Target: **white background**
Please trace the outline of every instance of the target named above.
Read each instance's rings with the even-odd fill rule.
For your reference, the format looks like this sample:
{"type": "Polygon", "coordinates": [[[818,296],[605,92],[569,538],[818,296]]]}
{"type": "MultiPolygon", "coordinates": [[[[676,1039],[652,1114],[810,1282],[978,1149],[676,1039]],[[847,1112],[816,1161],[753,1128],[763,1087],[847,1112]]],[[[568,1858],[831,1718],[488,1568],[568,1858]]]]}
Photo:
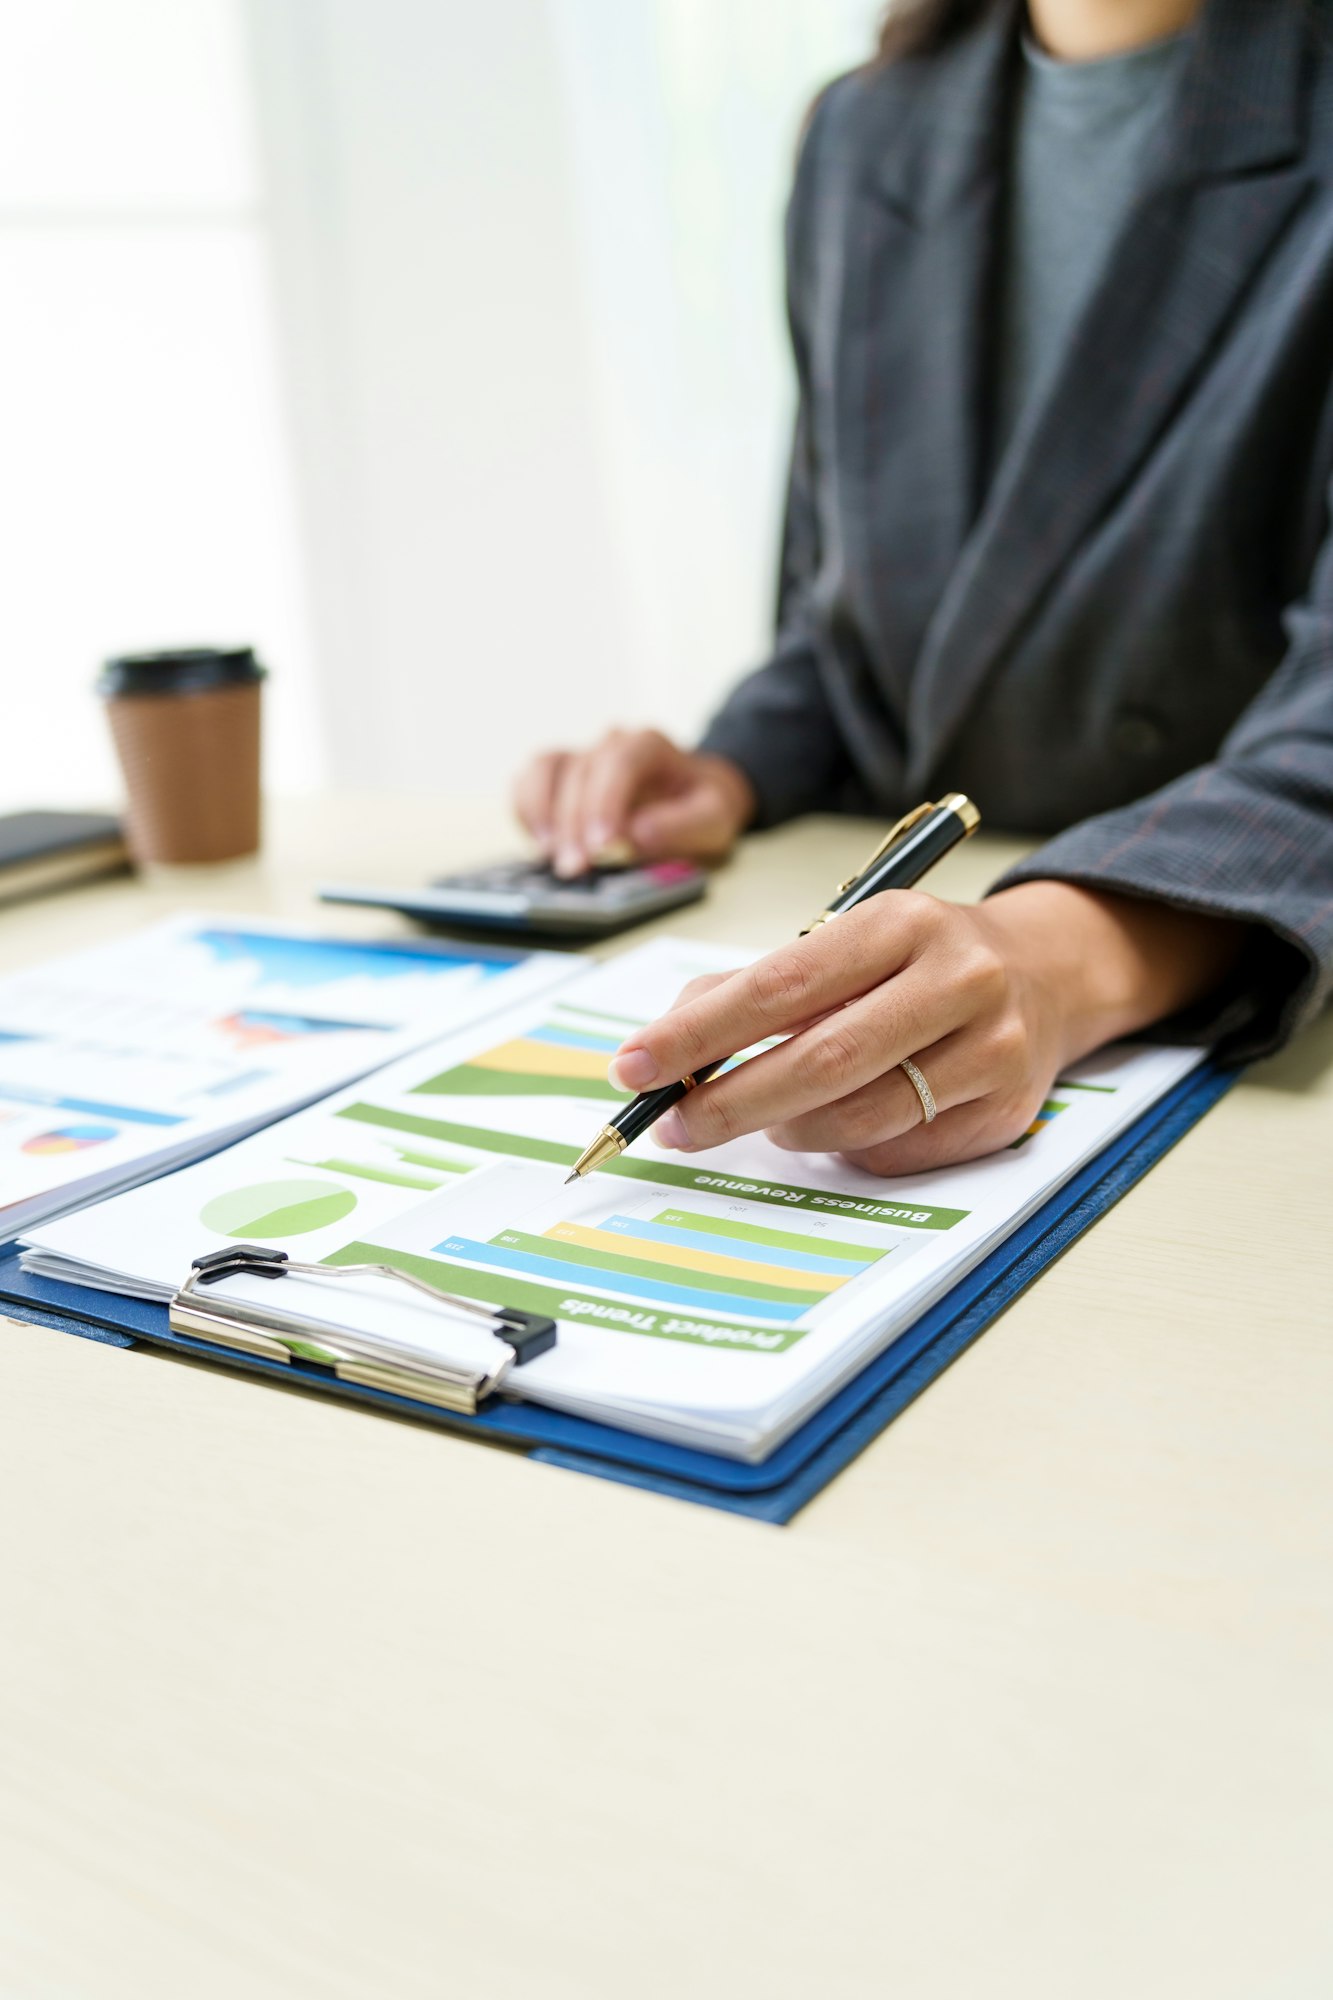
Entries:
{"type": "Polygon", "coordinates": [[[0,597],[0,807],[114,800],[119,785],[90,682],[107,652],[176,643],[254,642],[270,665],[268,767],[275,790],[337,782],[492,794],[530,747],[594,732],[615,716],[695,728],[726,683],[765,647],[790,390],[781,316],[780,217],[803,108],[822,80],[867,51],[876,8],[855,0],[345,0],[0,0],[0,528],[7,557],[0,597]]]}

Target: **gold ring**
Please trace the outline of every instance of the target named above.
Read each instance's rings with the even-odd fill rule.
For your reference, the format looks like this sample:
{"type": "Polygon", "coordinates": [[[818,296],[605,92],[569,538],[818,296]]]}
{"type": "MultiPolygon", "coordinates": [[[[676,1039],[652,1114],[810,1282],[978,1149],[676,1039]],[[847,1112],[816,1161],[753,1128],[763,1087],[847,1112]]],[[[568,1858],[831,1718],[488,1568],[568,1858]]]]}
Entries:
{"type": "Polygon", "coordinates": [[[937,1105],[928,1082],[919,1067],[910,1059],[903,1059],[899,1065],[913,1086],[921,1103],[925,1125],[929,1125],[937,1116],[937,1105]]]}

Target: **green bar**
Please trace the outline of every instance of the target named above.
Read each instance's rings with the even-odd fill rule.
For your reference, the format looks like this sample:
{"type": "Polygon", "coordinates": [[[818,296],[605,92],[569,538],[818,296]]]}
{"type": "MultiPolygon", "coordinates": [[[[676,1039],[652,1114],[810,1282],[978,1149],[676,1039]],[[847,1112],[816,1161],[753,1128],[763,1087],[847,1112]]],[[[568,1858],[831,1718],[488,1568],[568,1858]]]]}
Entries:
{"type": "Polygon", "coordinates": [[[583,1016],[632,1031],[647,1024],[644,1021],[587,1006],[582,1003],[567,1002],[556,1002],[553,1011],[566,1016],[569,1023],[573,1024],[578,1016],[583,1016]]]}
{"type": "Polygon", "coordinates": [[[744,1199],[788,1209],[826,1211],[878,1223],[932,1230],[946,1230],[968,1216],[969,1210],[904,1205],[783,1184],[747,1180],[718,1170],[692,1169],[620,1159],[599,1170],[700,1192],[739,1196],[744,1199]]]}
{"type": "MultiPolygon", "coordinates": [[[[534,1236],[514,1230],[504,1230],[489,1240],[493,1246],[514,1249],[563,1262],[600,1269],[626,1277],[648,1279],[712,1293],[735,1293],[737,1302],[747,1299],[800,1305],[812,1310],[827,1294],[750,1281],[629,1256],[623,1256],[555,1238],[534,1236]]],[[[830,1291],[838,1281],[830,1280],[830,1291]]]]}
{"type": "Polygon", "coordinates": [[[844,1259],[864,1265],[876,1261],[885,1254],[887,1249],[830,1240],[820,1235],[803,1235],[766,1228],[721,1217],[712,1217],[692,1211],[667,1209],[654,1216],[652,1221],[662,1225],[734,1238],[757,1245],[786,1249],[802,1253],[844,1259]]]}
{"type": "Polygon", "coordinates": [[[411,1189],[432,1192],[438,1190],[439,1182],[405,1174],[349,1160],[333,1158],[314,1162],[295,1161],[294,1164],[314,1166],[349,1177],[411,1189]]]}
{"type": "MultiPolygon", "coordinates": [[[[603,1173],[690,1191],[727,1194],[778,1207],[835,1213],[900,1227],[946,1230],[968,1216],[968,1210],[899,1204],[762,1181],[751,1181],[725,1173],[623,1156],[598,1170],[603,1173]]],[[[579,1156],[578,1147],[393,1111],[364,1102],[343,1107],[336,1115],[353,1121],[520,1159],[570,1167],[579,1156]]]]}
{"type": "Polygon", "coordinates": [[[1116,1094],[1118,1086],[1103,1086],[1067,1079],[1057,1079],[1056,1087],[1105,1094],[1116,1094]]]}
{"type": "Polygon", "coordinates": [[[557,1143],[498,1133],[486,1128],[476,1128],[452,1122],[392,1111],[366,1103],[356,1103],[342,1108],[336,1115],[360,1123],[487,1152],[558,1165],[571,1165],[578,1156],[578,1148],[557,1143]]]}
{"type": "Polygon", "coordinates": [[[437,1286],[443,1282],[459,1294],[482,1302],[535,1312],[554,1319],[583,1320],[617,1331],[759,1354],[785,1352],[804,1338],[804,1328],[754,1328],[712,1320],[687,1318],[678,1310],[623,1305],[589,1295],[525,1281],[503,1273],[479,1272],[463,1266],[367,1242],[354,1241],[321,1261],[328,1264],[385,1263],[437,1286]]]}
{"type": "Polygon", "coordinates": [[[464,1096],[554,1096],[621,1103],[628,1101],[628,1093],[615,1089],[604,1077],[574,1078],[525,1072],[510,1072],[470,1065],[463,1065],[427,1079],[413,1087],[412,1094],[464,1096]]]}
{"type": "Polygon", "coordinates": [[[396,1148],[397,1156],[403,1163],[427,1168],[442,1174],[451,1175],[467,1173],[474,1170],[468,1163],[400,1148],[396,1148]]]}

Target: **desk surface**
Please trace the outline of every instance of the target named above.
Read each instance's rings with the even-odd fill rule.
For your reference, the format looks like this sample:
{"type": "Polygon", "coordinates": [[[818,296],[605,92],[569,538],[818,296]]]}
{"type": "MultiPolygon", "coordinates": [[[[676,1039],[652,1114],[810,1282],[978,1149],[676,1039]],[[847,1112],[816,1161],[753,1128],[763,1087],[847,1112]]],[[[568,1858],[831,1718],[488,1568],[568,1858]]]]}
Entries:
{"type": "MultiPolygon", "coordinates": [[[[1330,1907],[1333,1465],[1327,1415],[1333,1383],[1333,1020],[1252,1074],[789,1529],[777,1531],[181,1364],[14,1325],[0,1326],[1,1619],[0,1992],[17,2000],[463,1996],[465,2000],[649,2000],[686,1993],[987,2000],[1246,2000],[1326,1994],[1333,1976],[1330,1907]]],[[[318,878],[413,879],[509,846],[506,830],[435,806],[369,799],[311,803],[276,813],[264,861],[82,891],[0,915],[0,966],[18,965],[186,904],[310,918],[318,878]]],[[[826,820],[762,837],[673,928],[757,947],[783,937],[862,847],[863,828],[826,820]]],[[[976,894],[1010,851],[978,839],[940,872],[946,894],[976,894]]],[[[330,926],[384,934],[394,919],[327,911],[330,926]]]]}

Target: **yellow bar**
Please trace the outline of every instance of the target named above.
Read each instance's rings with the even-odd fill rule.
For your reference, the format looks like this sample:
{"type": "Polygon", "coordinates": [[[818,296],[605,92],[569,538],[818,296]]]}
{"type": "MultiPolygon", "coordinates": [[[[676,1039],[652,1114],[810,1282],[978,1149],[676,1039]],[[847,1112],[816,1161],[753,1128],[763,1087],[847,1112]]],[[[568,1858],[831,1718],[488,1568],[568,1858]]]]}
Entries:
{"type": "MultiPolygon", "coordinates": [[[[807,1291],[818,1296],[825,1296],[848,1282],[845,1277],[763,1264],[700,1250],[642,1239],[570,1223],[560,1223],[544,1232],[549,1238],[646,1262],[679,1267],[717,1276],[779,1286],[794,1291],[807,1291]]],[[[848,1271],[848,1278],[858,1273],[848,1271]]]]}
{"type": "Polygon", "coordinates": [[[577,1079],[594,1078],[605,1082],[609,1058],[598,1052],[519,1039],[468,1058],[468,1066],[495,1071],[525,1074],[538,1074],[577,1079]]]}

